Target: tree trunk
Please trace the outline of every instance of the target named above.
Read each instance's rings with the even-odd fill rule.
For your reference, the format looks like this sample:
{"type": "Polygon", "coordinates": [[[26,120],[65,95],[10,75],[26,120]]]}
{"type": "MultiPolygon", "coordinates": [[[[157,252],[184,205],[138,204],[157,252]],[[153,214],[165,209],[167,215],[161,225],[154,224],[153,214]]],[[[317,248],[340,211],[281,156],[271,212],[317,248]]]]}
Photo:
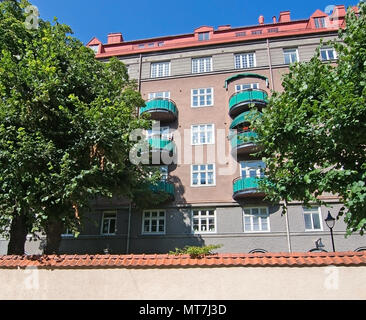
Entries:
{"type": "Polygon", "coordinates": [[[46,229],[46,233],[47,237],[46,246],[44,252],[45,255],[58,254],[59,252],[59,248],[61,240],[61,235],[63,231],[63,225],[62,221],[54,219],[49,219],[47,223],[46,229]]]}
{"type": "Polygon", "coordinates": [[[20,214],[21,215],[15,215],[12,220],[10,231],[10,240],[8,246],[8,255],[24,255],[25,253],[25,245],[26,237],[28,233],[27,227],[26,218],[24,215],[20,214]]]}

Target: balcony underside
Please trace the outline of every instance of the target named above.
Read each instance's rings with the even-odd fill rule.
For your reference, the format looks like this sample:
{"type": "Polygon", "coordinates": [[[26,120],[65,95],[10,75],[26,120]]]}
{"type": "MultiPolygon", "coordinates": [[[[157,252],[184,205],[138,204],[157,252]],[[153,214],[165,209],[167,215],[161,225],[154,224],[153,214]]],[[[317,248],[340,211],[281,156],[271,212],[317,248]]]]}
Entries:
{"type": "Polygon", "coordinates": [[[249,111],[251,106],[253,105],[259,110],[260,110],[267,105],[267,102],[263,100],[245,100],[247,101],[243,101],[236,104],[231,107],[229,113],[230,117],[234,118],[240,115],[241,113],[249,111]]]}
{"type": "Polygon", "coordinates": [[[164,195],[164,197],[167,197],[167,201],[174,201],[175,197],[175,188],[173,183],[166,181],[160,181],[155,185],[151,185],[150,187],[152,191],[159,195],[160,194],[164,195]]]}
{"type": "Polygon", "coordinates": [[[153,120],[163,122],[174,122],[177,118],[177,117],[176,113],[172,112],[173,111],[162,109],[151,109],[140,113],[143,114],[150,114],[150,118],[153,120]]]}
{"type": "Polygon", "coordinates": [[[259,192],[257,188],[253,188],[251,189],[247,189],[235,192],[233,195],[233,198],[235,201],[253,199],[262,199],[266,196],[265,195],[263,192],[259,192]]]}
{"type": "Polygon", "coordinates": [[[235,147],[232,148],[231,152],[232,156],[236,156],[235,155],[239,156],[244,155],[249,155],[258,152],[260,149],[257,144],[250,142],[251,143],[246,143],[240,144],[235,147]]]}

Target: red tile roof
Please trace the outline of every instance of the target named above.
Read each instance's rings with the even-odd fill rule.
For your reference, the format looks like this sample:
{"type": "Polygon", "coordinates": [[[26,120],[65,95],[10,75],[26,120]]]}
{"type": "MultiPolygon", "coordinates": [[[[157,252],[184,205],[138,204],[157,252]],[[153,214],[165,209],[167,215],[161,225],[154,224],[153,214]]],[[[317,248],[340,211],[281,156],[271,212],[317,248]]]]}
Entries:
{"type": "Polygon", "coordinates": [[[269,267],[278,266],[293,267],[316,266],[327,266],[331,265],[338,266],[357,266],[366,265],[366,252],[347,252],[325,253],[316,253],[266,253],[244,254],[218,254],[206,256],[202,258],[192,258],[188,255],[170,255],[166,254],[144,255],[78,255],[24,256],[0,256],[0,269],[35,267],[42,268],[142,268],[163,267],[167,268],[182,267],[228,267],[237,266],[260,267],[265,266],[269,267]]]}

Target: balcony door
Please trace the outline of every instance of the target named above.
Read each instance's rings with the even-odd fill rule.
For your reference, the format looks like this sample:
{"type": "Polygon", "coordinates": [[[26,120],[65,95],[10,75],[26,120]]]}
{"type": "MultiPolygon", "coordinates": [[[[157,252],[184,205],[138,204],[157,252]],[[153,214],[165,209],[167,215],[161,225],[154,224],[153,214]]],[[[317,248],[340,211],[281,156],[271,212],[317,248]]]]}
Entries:
{"type": "Polygon", "coordinates": [[[263,161],[242,161],[241,163],[240,161],[241,173],[241,177],[244,178],[263,178],[264,176],[265,165],[263,161]]]}

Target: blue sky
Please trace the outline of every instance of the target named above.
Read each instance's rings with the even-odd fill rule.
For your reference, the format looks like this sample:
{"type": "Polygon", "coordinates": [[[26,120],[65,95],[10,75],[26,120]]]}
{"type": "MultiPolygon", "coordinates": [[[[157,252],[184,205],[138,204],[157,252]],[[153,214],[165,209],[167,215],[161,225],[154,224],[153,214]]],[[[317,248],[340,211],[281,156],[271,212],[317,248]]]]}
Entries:
{"type": "Polygon", "coordinates": [[[190,33],[196,28],[203,25],[208,25],[217,28],[217,26],[229,24],[233,27],[237,27],[257,24],[259,15],[264,15],[266,23],[270,23],[273,16],[279,16],[280,11],[291,10],[291,19],[301,19],[309,17],[316,9],[324,10],[329,5],[339,4],[350,5],[356,5],[358,1],[349,1],[337,2],[317,0],[298,1],[290,0],[260,1],[233,0],[102,0],[28,0],[38,7],[42,20],[52,20],[56,16],[61,23],[70,24],[75,36],[85,43],[95,36],[103,42],[106,42],[107,34],[113,32],[122,32],[125,41],[171,35],[190,33]]]}

